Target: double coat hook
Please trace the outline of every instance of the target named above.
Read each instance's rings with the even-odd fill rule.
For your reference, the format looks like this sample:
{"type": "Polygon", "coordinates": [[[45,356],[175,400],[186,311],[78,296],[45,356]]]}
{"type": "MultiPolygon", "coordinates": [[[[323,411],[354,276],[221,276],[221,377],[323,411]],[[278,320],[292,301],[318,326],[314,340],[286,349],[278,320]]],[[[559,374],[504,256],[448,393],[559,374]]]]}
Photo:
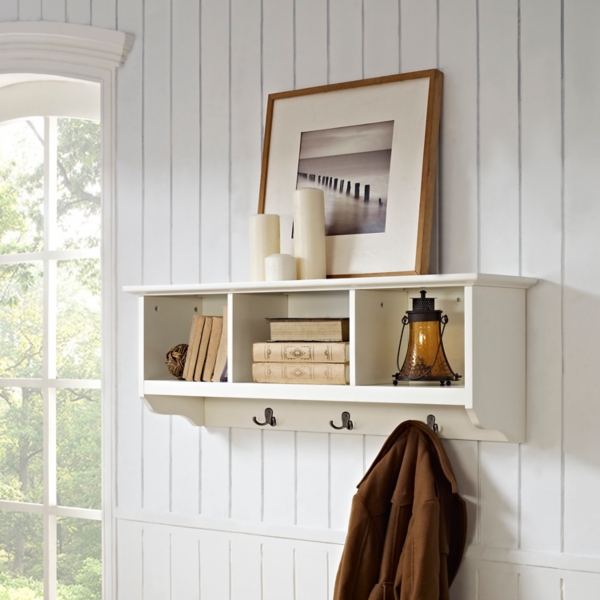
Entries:
{"type": "Polygon", "coordinates": [[[265,408],[265,422],[262,423],[258,421],[255,415],[252,420],[256,424],[260,426],[264,426],[269,425],[273,427],[276,425],[276,419],[272,408],[265,408]]]}
{"type": "Polygon", "coordinates": [[[353,430],[354,426],[350,413],[344,410],[341,415],[342,422],[342,426],[336,426],[332,419],[330,422],[330,426],[336,430],[340,430],[344,429],[353,430]]]}

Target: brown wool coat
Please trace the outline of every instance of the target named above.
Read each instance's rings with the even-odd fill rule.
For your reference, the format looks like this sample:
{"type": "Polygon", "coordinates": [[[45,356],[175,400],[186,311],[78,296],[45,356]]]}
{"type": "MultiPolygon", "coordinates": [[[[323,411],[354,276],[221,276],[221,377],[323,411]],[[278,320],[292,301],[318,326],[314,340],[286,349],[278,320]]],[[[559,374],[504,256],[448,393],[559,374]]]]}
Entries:
{"type": "Polygon", "coordinates": [[[406,421],[396,428],[384,444],[379,454],[359,485],[353,500],[347,538],[336,580],[334,600],[448,600],[450,586],[458,570],[465,547],[467,519],[465,502],[459,495],[451,465],[439,438],[425,424],[415,421],[406,421]]]}

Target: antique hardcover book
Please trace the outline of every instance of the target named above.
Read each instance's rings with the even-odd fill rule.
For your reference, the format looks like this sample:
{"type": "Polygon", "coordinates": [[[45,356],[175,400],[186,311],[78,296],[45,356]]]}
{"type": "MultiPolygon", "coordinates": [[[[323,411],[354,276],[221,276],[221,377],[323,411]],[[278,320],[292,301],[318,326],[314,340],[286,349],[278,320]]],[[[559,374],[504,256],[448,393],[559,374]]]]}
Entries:
{"type": "Polygon", "coordinates": [[[349,341],[349,318],[323,318],[319,319],[305,318],[271,318],[267,319],[270,324],[270,333],[271,341],[349,341]]]}
{"type": "Polygon", "coordinates": [[[220,342],[217,354],[214,371],[212,379],[213,382],[220,382],[227,360],[228,339],[228,311],[227,306],[223,306],[223,325],[220,342]]]}
{"type": "Polygon", "coordinates": [[[256,362],[290,362],[335,363],[345,363],[349,362],[349,342],[267,342],[253,344],[253,360],[256,362]]]}
{"type": "Polygon", "coordinates": [[[308,384],[347,384],[349,380],[349,365],[340,363],[287,363],[265,362],[255,362],[252,367],[253,380],[258,383],[285,383],[308,384]]]}
{"type": "Polygon", "coordinates": [[[196,362],[193,379],[195,381],[200,381],[205,362],[209,342],[212,329],[212,325],[213,317],[205,317],[205,321],[197,357],[196,362]]]}
{"type": "Polygon", "coordinates": [[[212,318],[212,327],[210,339],[208,346],[206,359],[201,380],[205,382],[210,382],[212,379],[219,347],[221,339],[223,326],[223,317],[218,317],[216,316],[212,318]]]}
{"type": "Polygon", "coordinates": [[[195,315],[192,320],[186,360],[184,367],[183,378],[188,381],[193,381],[194,371],[205,320],[205,316],[195,315]]]}

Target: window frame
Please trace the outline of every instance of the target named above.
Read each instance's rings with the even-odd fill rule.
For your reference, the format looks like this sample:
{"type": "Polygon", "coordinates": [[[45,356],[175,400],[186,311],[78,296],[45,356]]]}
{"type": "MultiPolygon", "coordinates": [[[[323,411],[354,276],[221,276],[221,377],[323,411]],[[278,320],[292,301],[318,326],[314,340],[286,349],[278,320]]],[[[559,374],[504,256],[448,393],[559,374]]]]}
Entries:
{"type": "MultiPolygon", "coordinates": [[[[0,44],[3,50],[0,59],[0,73],[32,74],[35,79],[42,75],[56,76],[100,84],[102,147],[102,245],[101,249],[102,313],[102,494],[103,518],[102,522],[103,554],[103,599],[110,600],[116,597],[116,525],[114,517],[114,508],[116,504],[115,456],[116,428],[115,422],[116,390],[116,278],[115,169],[116,81],[117,69],[123,65],[133,45],[133,35],[122,32],[80,25],[39,21],[0,23],[0,44]]],[[[56,507],[58,517],[61,509],[56,507]]]]}

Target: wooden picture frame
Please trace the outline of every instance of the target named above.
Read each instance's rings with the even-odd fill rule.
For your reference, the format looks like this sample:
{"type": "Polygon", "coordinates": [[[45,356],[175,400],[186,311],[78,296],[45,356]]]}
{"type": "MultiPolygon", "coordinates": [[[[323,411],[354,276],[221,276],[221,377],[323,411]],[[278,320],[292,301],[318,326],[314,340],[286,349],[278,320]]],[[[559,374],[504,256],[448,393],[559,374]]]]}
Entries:
{"type": "Polygon", "coordinates": [[[443,74],[437,69],[269,94],[268,100],[258,212],[279,214],[281,219],[281,252],[293,253],[292,229],[293,191],[298,187],[322,187],[326,192],[327,250],[327,277],[345,277],[428,274],[443,81],[443,74]],[[352,178],[364,178],[364,183],[358,182],[358,195],[352,178]],[[371,198],[371,188],[380,190],[371,198]],[[341,174],[334,179],[336,168],[341,174]]]}

